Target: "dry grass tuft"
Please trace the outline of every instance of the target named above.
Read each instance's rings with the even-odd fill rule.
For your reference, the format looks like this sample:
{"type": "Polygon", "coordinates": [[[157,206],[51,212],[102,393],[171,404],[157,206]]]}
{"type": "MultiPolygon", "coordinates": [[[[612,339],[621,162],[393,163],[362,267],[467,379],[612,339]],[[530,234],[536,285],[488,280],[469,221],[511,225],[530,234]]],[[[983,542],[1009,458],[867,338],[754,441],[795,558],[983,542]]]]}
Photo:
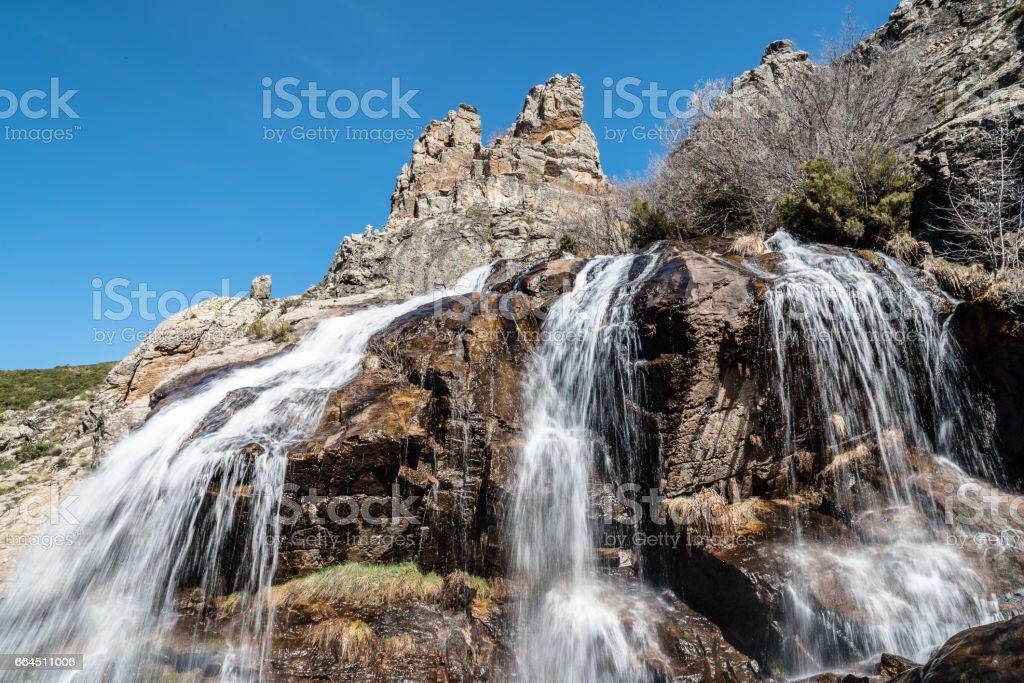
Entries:
{"type": "Polygon", "coordinates": [[[801,450],[796,452],[794,456],[795,468],[799,474],[806,477],[811,475],[813,472],[815,457],[815,453],[805,450],[801,450]]]}
{"type": "Polygon", "coordinates": [[[389,656],[396,659],[407,659],[419,653],[419,647],[415,638],[409,633],[402,633],[386,638],[383,642],[382,650],[388,653],[389,656]]]}
{"type": "Polygon", "coordinates": [[[874,458],[874,451],[867,443],[861,442],[851,449],[845,451],[834,457],[824,469],[821,474],[827,477],[835,474],[844,468],[850,466],[858,467],[870,461],[874,458]]]}
{"type": "Polygon", "coordinates": [[[744,526],[739,517],[746,511],[743,503],[731,505],[717,492],[710,488],[704,489],[693,496],[683,496],[665,500],[663,511],[677,527],[693,528],[699,536],[734,536],[738,528],[744,526]]]}
{"type": "Polygon", "coordinates": [[[765,243],[760,235],[755,233],[738,236],[732,242],[728,249],[728,254],[739,256],[743,258],[759,256],[767,252],[767,248],[765,243]]]}
{"type": "Polygon", "coordinates": [[[1013,305],[1019,305],[1024,304],[1024,269],[1006,269],[996,274],[986,295],[997,302],[1013,305]]]}
{"type": "Polygon", "coordinates": [[[983,295],[992,286],[992,277],[980,264],[973,264],[969,266],[954,263],[938,258],[929,258],[924,261],[924,270],[933,275],[942,287],[957,297],[965,299],[974,299],[983,295]]]}
{"type": "Polygon", "coordinates": [[[380,649],[380,640],[369,625],[359,619],[351,620],[339,618],[324,621],[312,626],[309,635],[310,640],[315,647],[335,661],[347,664],[368,664],[375,660],[380,649]]]}
{"type": "Polygon", "coordinates": [[[244,609],[248,607],[251,600],[246,594],[239,592],[235,592],[224,597],[219,606],[219,615],[223,617],[229,618],[234,616],[244,609]]]}
{"type": "Polygon", "coordinates": [[[889,255],[908,265],[919,266],[933,254],[929,245],[925,242],[914,239],[910,234],[904,232],[897,234],[885,243],[882,250],[889,255]]]}

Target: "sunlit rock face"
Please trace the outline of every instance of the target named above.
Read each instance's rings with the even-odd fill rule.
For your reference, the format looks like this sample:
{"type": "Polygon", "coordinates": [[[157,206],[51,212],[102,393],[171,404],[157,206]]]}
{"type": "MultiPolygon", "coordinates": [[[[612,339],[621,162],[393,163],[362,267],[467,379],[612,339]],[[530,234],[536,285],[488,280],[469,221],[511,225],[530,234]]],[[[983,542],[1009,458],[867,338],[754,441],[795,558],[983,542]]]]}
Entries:
{"type": "Polygon", "coordinates": [[[450,282],[468,269],[498,258],[518,258],[556,248],[562,235],[570,235],[590,253],[606,252],[622,244],[607,244],[609,234],[622,241],[609,199],[615,190],[601,169],[596,138],[583,119],[583,87],[577,75],[554,77],[530,90],[522,109],[508,132],[484,143],[482,139],[480,118],[476,109],[464,103],[442,120],[430,122],[413,146],[411,159],[400,171],[391,200],[391,213],[383,229],[345,238],[319,288],[321,295],[331,296],[382,288],[393,296],[403,296],[450,282]]]}

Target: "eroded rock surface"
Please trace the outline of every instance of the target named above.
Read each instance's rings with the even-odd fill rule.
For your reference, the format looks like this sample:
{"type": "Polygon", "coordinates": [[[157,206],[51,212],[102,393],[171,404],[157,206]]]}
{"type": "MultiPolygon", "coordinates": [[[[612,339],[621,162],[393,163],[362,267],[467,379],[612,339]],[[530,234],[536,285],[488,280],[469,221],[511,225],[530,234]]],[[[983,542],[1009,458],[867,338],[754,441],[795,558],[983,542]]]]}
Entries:
{"type": "Polygon", "coordinates": [[[498,258],[519,258],[535,252],[557,248],[562,235],[572,235],[587,251],[605,253],[622,248],[620,227],[608,200],[615,190],[601,169],[596,138],[583,119],[583,88],[578,75],[556,76],[530,90],[519,116],[507,132],[485,145],[482,140],[480,119],[475,107],[463,104],[441,121],[431,121],[413,147],[411,160],[400,171],[392,198],[390,216],[382,229],[344,238],[319,289],[326,297],[381,289],[393,296],[405,296],[450,283],[466,271],[498,258]]]}

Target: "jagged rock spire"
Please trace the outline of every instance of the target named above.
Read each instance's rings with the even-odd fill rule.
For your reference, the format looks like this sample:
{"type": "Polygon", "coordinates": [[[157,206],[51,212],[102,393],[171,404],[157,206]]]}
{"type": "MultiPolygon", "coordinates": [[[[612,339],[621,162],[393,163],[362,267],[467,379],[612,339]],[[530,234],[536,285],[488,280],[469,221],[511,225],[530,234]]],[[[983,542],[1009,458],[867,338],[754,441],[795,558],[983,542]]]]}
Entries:
{"type": "Polygon", "coordinates": [[[391,295],[404,295],[450,281],[470,268],[499,257],[514,258],[555,247],[561,235],[574,233],[574,222],[587,221],[589,225],[609,215],[607,200],[615,191],[601,169],[596,138],[583,119],[583,86],[577,74],[557,75],[530,90],[511,128],[486,146],[482,144],[480,118],[476,108],[463,103],[440,121],[431,121],[413,145],[412,156],[397,177],[389,218],[381,232],[348,237],[343,241],[319,290],[325,295],[344,294],[389,287],[391,295]]]}

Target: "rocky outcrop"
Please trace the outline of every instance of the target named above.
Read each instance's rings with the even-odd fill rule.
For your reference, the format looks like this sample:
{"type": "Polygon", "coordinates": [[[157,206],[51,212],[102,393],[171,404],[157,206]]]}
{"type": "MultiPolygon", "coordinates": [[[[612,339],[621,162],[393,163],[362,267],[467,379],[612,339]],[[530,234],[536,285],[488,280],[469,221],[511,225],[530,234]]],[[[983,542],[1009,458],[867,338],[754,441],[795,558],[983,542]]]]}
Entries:
{"type": "Polygon", "coordinates": [[[271,275],[262,275],[252,279],[250,290],[250,299],[266,300],[270,298],[272,283],[271,275]]]}
{"type": "Polygon", "coordinates": [[[379,301],[371,294],[320,300],[306,296],[277,300],[262,297],[269,294],[269,275],[254,279],[253,292],[259,295],[248,298],[217,297],[205,300],[163,321],[137,346],[114,367],[97,393],[91,409],[99,423],[99,442],[112,445],[130,429],[142,423],[154,407],[176,391],[189,387],[212,373],[265,358],[284,349],[324,317],[341,314],[379,301]]]}
{"type": "Polygon", "coordinates": [[[206,300],[163,321],[111,371],[96,397],[96,412],[103,416],[100,437],[107,443],[115,443],[130,429],[143,421],[151,408],[151,395],[161,383],[178,373],[193,372],[200,361],[208,368],[256,358],[273,350],[269,344],[251,344],[245,332],[259,317],[265,304],[255,299],[241,299],[218,297],[206,300]]]}
{"type": "MultiPolygon", "coordinates": [[[[914,143],[918,163],[932,181],[917,197],[917,221],[922,229],[941,224],[942,217],[935,209],[947,204],[945,196],[951,178],[970,169],[986,151],[981,148],[983,132],[993,130],[1003,122],[1012,130],[1020,131],[1024,117],[1024,15],[1017,0],[902,0],[887,22],[861,44],[860,52],[867,55],[878,49],[897,49],[913,55],[922,72],[921,118],[925,123],[923,131],[914,143]]],[[[1019,148],[1024,138],[1018,135],[1010,142],[1011,148],[1019,148]]]]}
{"type": "MultiPolygon", "coordinates": [[[[735,78],[729,88],[727,97],[733,99],[735,103],[758,108],[781,96],[786,85],[794,79],[812,70],[813,66],[807,52],[794,50],[792,40],[785,39],[776,41],[768,45],[759,65],[735,78]]],[[[725,105],[730,106],[727,98],[725,105]]]]}
{"type": "Polygon", "coordinates": [[[583,119],[583,88],[577,75],[556,76],[530,90],[519,116],[508,132],[485,145],[482,140],[480,119],[476,109],[464,104],[441,121],[431,121],[413,147],[412,157],[399,174],[392,199],[390,216],[380,232],[368,227],[364,233],[345,238],[318,290],[323,297],[379,290],[394,298],[428,290],[439,284],[449,284],[469,269],[499,258],[518,258],[558,247],[562,234],[572,235],[586,250],[607,252],[620,232],[608,201],[614,189],[601,170],[596,138],[583,119]]]}
{"type": "Polygon", "coordinates": [[[0,413],[0,528],[4,532],[0,541],[0,581],[6,578],[18,554],[26,548],[36,533],[46,533],[51,510],[69,495],[72,485],[90,471],[96,435],[96,415],[90,410],[92,395],[91,390],[73,398],[37,402],[25,410],[8,410],[0,413]]]}

